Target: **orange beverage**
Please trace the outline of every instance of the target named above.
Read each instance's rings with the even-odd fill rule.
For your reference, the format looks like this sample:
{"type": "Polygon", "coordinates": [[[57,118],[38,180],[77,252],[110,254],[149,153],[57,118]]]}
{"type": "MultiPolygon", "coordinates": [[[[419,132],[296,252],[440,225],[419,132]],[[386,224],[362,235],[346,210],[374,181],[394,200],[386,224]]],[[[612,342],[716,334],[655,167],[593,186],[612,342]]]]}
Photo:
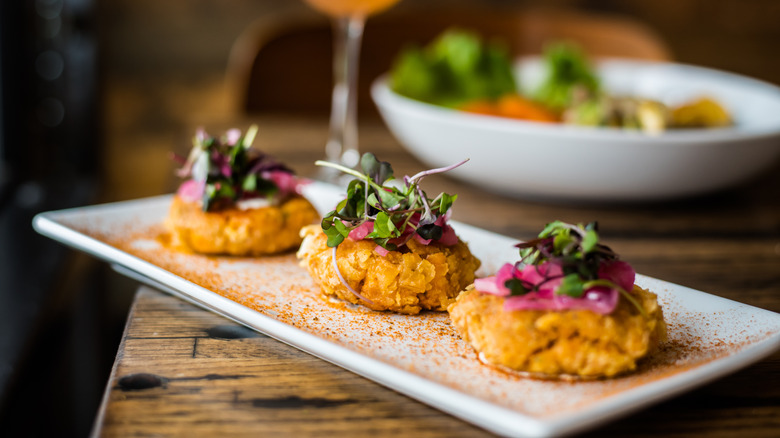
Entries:
{"type": "Polygon", "coordinates": [[[358,16],[366,16],[385,10],[400,0],[303,0],[314,8],[333,17],[358,16]]]}

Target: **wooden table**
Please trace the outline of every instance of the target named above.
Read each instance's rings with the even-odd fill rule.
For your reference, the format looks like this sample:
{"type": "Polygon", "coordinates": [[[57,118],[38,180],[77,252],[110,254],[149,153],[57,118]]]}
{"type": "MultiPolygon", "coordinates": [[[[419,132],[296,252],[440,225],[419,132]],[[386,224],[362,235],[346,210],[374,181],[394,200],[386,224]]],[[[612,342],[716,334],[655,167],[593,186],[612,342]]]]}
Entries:
{"type": "MultiPolygon", "coordinates": [[[[487,432],[314,357],[159,291],[143,287],[139,288],[93,432],[100,436],[168,436],[172,435],[283,436],[486,436],[487,432]]],[[[604,240],[641,273],[773,311],[780,312],[780,172],[776,170],[742,186],[715,195],[680,201],[654,204],[579,206],[521,201],[499,196],[442,176],[426,179],[426,191],[459,193],[455,219],[520,239],[532,238],[545,223],[555,219],[576,222],[599,220],[604,240]]],[[[693,391],[592,431],[589,435],[636,436],[780,436],[780,352],[755,365],[693,391]]],[[[258,117],[261,133],[256,144],[285,161],[302,174],[312,174],[314,160],[319,158],[327,127],[324,118],[258,117]]],[[[397,175],[410,174],[424,167],[401,148],[379,121],[369,119],[361,124],[361,146],[393,164],[397,175]]],[[[218,129],[228,126],[225,122],[206,125],[218,129]]]]}

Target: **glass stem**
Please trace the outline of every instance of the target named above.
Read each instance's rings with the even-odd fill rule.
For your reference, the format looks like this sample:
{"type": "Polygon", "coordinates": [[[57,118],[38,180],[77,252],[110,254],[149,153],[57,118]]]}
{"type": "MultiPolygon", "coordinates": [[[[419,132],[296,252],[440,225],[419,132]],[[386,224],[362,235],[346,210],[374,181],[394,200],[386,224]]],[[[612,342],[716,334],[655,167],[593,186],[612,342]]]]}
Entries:
{"type": "Polygon", "coordinates": [[[334,62],[333,66],[334,84],[332,99],[329,140],[326,146],[326,158],[330,161],[352,168],[359,162],[357,125],[357,84],[359,55],[364,26],[364,17],[360,16],[334,18],[334,62]]]}

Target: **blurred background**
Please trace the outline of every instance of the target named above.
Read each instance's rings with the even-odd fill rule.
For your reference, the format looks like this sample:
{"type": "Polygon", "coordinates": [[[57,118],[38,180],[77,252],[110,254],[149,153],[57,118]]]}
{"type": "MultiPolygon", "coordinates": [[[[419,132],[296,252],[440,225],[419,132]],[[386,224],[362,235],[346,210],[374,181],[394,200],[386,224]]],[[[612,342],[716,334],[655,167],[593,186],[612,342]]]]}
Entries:
{"type": "MultiPolygon", "coordinates": [[[[185,149],[190,128],[204,121],[228,121],[263,108],[250,108],[236,90],[236,59],[258,23],[271,27],[296,16],[307,22],[327,22],[297,0],[19,0],[0,3],[0,306],[0,436],[83,436],[89,433],[121,335],[135,284],[113,273],[104,263],[74,252],[35,234],[30,225],[34,214],[48,210],[156,195],[173,190],[169,151],[185,149]]],[[[780,58],[776,53],[780,37],[780,3],[776,0],[403,0],[395,8],[367,22],[367,39],[374,20],[394,20],[407,16],[434,17],[441,11],[460,7],[496,11],[536,8],[603,14],[630,20],[660,39],[672,60],[731,71],[780,84],[780,58]]],[[[312,113],[312,141],[325,142],[327,105],[305,108],[312,113]]],[[[308,72],[324,100],[329,96],[330,71],[308,72]]],[[[386,58],[373,56],[375,68],[387,69],[386,58]]],[[[284,59],[297,63],[294,52],[284,59]]],[[[367,118],[372,110],[363,105],[367,118]]]]}

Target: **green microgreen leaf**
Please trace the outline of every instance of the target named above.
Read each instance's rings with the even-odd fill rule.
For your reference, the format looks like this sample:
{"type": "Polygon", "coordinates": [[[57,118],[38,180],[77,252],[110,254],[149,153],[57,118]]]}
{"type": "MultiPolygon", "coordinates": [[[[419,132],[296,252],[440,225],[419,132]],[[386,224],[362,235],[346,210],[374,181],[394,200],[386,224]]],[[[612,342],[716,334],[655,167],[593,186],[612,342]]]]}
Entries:
{"type": "Polygon", "coordinates": [[[585,284],[582,280],[578,274],[569,274],[562,279],[560,284],[558,288],[556,289],[555,294],[560,295],[567,295],[576,298],[580,298],[584,294],[585,288],[585,284]]]}
{"type": "MultiPolygon", "coordinates": [[[[420,187],[419,182],[425,175],[446,171],[461,164],[419,173],[412,178],[404,177],[405,184],[401,188],[382,185],[393,178],[393,170],[389,163],[383,162],[372,154],[368,153],[361,158],[360,166],[364,173],[338,164],[317,160],[316,165],[334,168],[355,177],[347,186],[346,197],[340,201],[335,210],[329,213],[322,221],[322,227],[329,238],[329,244],[338,245],[343,239],[338,238],[332,228],[343,226],[346,231],[338,234],[346,238],[350,231],[369,221],[373,221],[373,231],[364,237],[369,239],[388,250],[395,250],[400,243],[390,241],[402,236],[409,226],[414,233],[422,228],[421,236],[435,240],[440,239],[443,234],[442,227],[433,225],[438,218],[450,209],[457,196],[441,194],[431,201],[420,187]]],[[[410,234],[406,234],[406,238],[400,245],[404,245],[410,234]]]]}
{"type": "Polygon", "coordinates": [[[372,207],[379,209],[383,206],[382,205],[374,192],[371,192],[366,200],[367,203],[372,207]]]}
{"type": "Polygon", "coordinates": [[[267,198],[271,198],[279,192],[279,188],[271,181],[260,178],[257,178],[255,193],[261,194],[267,198]]]}
{"type": "Polygon", "coordinates": [[[582,240],[582,249],[584,253],[589,253],[594,250],[598,242],[598,235],[596,231],[591,229],[586,231],[584,236],[582,240]]]}
{"type": "Polygon", "coordinates": [[[330,212],[324,216],[321,222],[321,228],[325,231],[327,231],[334,227],[333,224],[333,218],[334,218],[336,214],[335,210],[330,212]]]}
{"type": "Polygon", "coordinates": [[[374,238],[373,240],[377,245],[381,246],[389,251],[393,251],[397,249],[398,247],[396,244],[389,242],[390,238],[374,238]]]}
{"type": "Polygon", "coordinates": [[[232,186],[219,182],[215,183],[206,184],[202,200],[203,204],[203,211],[208,211],[214,205],[218,203],[217,201],[224,199],[230,200],[235,198],[236,194],[232,186]]]}
{"type": "Polygon", "coordinates": [[[236,191],[231,185],[227,184],[220,184],[217,189],[215,197],[222,198],[233,199],[236,195],[236,191]]]}
{"type": "Polygon", "coordinates": [[[229,153],[230,163],[232,167],[239,165],[244,164],[245,160],[245,149],[239,143],[230,148],[229,153]]]}
{"type": "Polygon", "coordinates": [[[556,253],[560,253],[563,254],[567,252],[567,249],[570,249],[577,242],[572,237],[569,231],[565,230],[555,236],[553,240],[553,247],[556,253]]]}
{"type": "Polygon", "coordinates": [[[556,221],[547,224],[543,230],[539,233],[538,237],[542,238],[544,237],[548,237],[554,233],[561,230],[561,229],[565,229],[566,225],[564,222],[556,220],[556,221]]]}
{"type": "Polygon", "coordinates": [[[380,189],[376,192],[381,200],[382,206],[389,209],[394,207],[400,204],[406,197],[406,196],[395,191],[388,191],[380,189]]]}
{"type": "Polygon", "coordinates": [[[522,280],[515,278],[505,281],[504,286],[510,290],[510,296],[519,296],[524,295],[530,292],[530,290],[524,286],[522,280]]]}
{"type": "Polygon", "coordinates": [[[247,175],[242,184],[242,188],[244,191],[251,192],[255,191],[257,187],[257,175],[255,174],[251,174],[247,175]]]}
{"type": "Polygon", "coordinates": [[[596,279],[598,268],[603,261],[615,259],[616,255],[607,247],[599,243],[596,223],[572,225],[559,221],[554,221],[545,226],[538,238],[517,245],[524,264],[538,264],[547,260],[556,259],[566,273],[578,272],[585,279],[596,279]]]}
{"type": "Polygon", "coordinates": [[[457,199],[458,195],[450,195],[446,193],[442,193],[440,198],[439,207],[438,205],[439,214],[443,215],[450,209],[452,205],[457,199]]]}
{"type": "Polygon", "coordinates": [[[364,185],[360,180],[354,180],[347,186],[347,197],[338,204],[337,208],[338,214],[341,219],[352,221],[359,219],[365,210],[364,185]]]}
{"type": "Polygon", "coordinates": [[[344,237],[348,237],[349,231],[342,221],[335,221],[333,224],[335,229],[344,237]]]}
{"type": "Polygon", "coordinates": [[[327,247],[333,247],[338,246],[346,238],[338,230],[336,227],[331,227],[327,229],[324,229],[324,233],[326,234],[327,238],[327,247]]]}
{"type": "Polygon", "coordinates": [[[346,209],[349,198],[345,198],[337,204],[336,209],[329,213],[328,217],[333,218],[344,214],[345,209],[346,209]]]}
{"type": "Polygon", "coordinates": [[[383,212],[378,212],[374,221],[374,231],[367,236],[369,238],[387,238],[398,237],[401,232],[397,229],[390,216],[383,212]]]}

